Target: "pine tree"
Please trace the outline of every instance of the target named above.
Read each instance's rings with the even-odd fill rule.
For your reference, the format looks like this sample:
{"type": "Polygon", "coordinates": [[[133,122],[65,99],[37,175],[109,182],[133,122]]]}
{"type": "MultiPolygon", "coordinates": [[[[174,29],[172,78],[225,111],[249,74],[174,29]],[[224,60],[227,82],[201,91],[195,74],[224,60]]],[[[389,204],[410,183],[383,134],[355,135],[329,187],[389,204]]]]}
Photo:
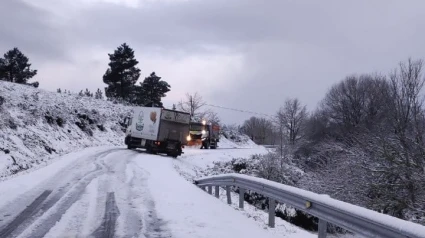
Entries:
{"type": "MultiPolygon", "coordinates": [[[[62,93],[61,89],[59,87],[57,90],[57,93],[62,93]]],[[[66,89],[65,92],[66,94],[66,89]]]]}
{"type": "Polygon", "coordinates": [[[173,104],[172,110],[177,110],[176,105],[177,104],[173,104]]]}
{"type": "Polygon", "coordinates": [[[135,105],[144,106],[147,104],[146,94],[143,87],[140,85],[135,85],[132,89],[131,94],[130,92],[130,97],[128,102],[135,105]]]}
{"type": "Polygon", "coordinates": [[[86,87],[86,91],[84,93],[85,96],[89,97],[93,97],[93,95],[86,87]]]}
{"type": "MultiPolygon", "coordinates": [[[[29,59],[16,47],[9,51],[4,54],[4,58],[0,58],[0,80],[3,80],[11,82],[23,84],[27,84],[28,80],[35,76],[37,74],[37,70],[31,70],[30,68],[31,64],[28,63],[29,59]]],[[[38,81],[30,84],[35,87],[38,87],[38,81]]]]}
{"type": "Polygon", "coordinates": [[[78,95],[78,96],[83,97],[85,94],[84,95],[83,90],[81,90],[78,95]]]}
{"type": "Polygon", "coordinates": [[[163,107],[163,105],[161,101],[161,98],[166,96],[165,94],[170,91],[170,85],[165,81],[161,81],[161,77],[159,77],[154,73],[156,72],[152,72],[148,78],[147,76],[141,84],[143,97],[146,101],[145,105],[148,106],[154,106],[163,107]]]}
{"type": "Polygon", "coordinates": [[[103,95],[102,91],[98,88],[95,94],[95,99],[103,99],[103,95]]]}
{"type": "Polygon", "coordinates": [[[137,81],[140,75],[140,70],[135,66],[139,63],[135,58],[133,49],[131,49],[125,42],[115,50],[113,54],[108,54],[110,60],[109,67],[105,73],[103,77],[103,82],[108,85],[105,91],[106,97],[109,99],[115,99],[125,101],[131,101],[131,96],[134,90],[134,85],[137,81]]]}

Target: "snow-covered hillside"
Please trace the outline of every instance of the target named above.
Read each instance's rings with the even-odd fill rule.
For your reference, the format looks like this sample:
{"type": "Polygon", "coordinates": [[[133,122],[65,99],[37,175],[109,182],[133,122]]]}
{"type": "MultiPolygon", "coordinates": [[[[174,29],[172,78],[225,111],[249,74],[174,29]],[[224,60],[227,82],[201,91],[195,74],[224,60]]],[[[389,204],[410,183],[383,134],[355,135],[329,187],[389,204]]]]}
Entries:
{"type": "MultiPolygon", "coordinates": [[[[61,155],[87,147],[105,145],[123,145],[123,124],[124,118],[131,112],[131,107],[93,98],[46,91],[23,85],[0,81],[0,134],[0,178],[33,168],[45,165],[50,160],[61,155]]],[[[220,148],[254,148],[258,146],[250,140],[247,136],[235,131],[224,131],[219,144],[220,148]]]]}
{"type": "Polygon", "coordinates": [[[43,164],[60,154],[71,152],[86,147],[101,145],[122,145],[124,136],[121,125],[125,116],[130,112],[131,108],[102,100],[74,95],[62,94],[47,91],[27,86],[0,81],[0,96],[3,102],[0,106],[0,178],[43,164]]]}

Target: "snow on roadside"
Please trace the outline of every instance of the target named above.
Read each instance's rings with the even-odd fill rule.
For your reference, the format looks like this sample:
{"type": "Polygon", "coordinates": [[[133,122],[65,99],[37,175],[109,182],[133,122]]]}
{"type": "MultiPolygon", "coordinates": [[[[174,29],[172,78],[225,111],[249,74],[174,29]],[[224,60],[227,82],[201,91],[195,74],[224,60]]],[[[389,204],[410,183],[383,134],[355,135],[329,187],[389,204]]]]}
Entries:
{"type": "MultiPolygon", "coordinates": [[[[242,147],[249,147],[247,148],[227,149],[220,146],[217,150],[205,150],[195,149],[185,150],[185,155],[173,161],[173,165],[176,171],[183,177],[190,182],[191,182],[196,178],[207,176],[206,172],[209,168],[213,167],[215,162],[228,162],[235,158],[246,159],[255,154],[264,154],[269,153],[267,149],[261,146],[256,145],[250,148],[248,142],[242,147]]],[[[232,199],[233,203],[230,207],[245,217],[243,219],[254,221],[257,227],[259,227],[278,237],[317,237],[317,235],[303,230],[279,218],[276,218],[276,228],[269,228],[267,225],[268,214],[266,212],[246,203],[245,204],[245,209],[241,211],[238,207],[238,194],[232,192],[232,199]]],[[[220,199],[223,206],[228,206],[224,190],[221,189],[220,195],[220,199]]],[[[224,142],[227,145],[234,142],[228,140],[224,142]]],[[[213,196],[206,194],[212,198],[215,199],[213,196]]],[[[220,143],[223,143],[222,139],[220,143]]]]}
{"type": "Polygon", "coordinates": [[[214,238],[218,237],[222,238],[247,237],[291,237],[295,238],[306,237],[304,233],[302,234],[297,232],[284,234],[275,234],[270,232],[257,222],[255,220],[249,219],[243,214],[224,204],[219,200],[203,191],[187,181],[182,177],[173,168],[173,164],[170,158],[164,157],[157,157],[153,158],[146,156],[140,155],[133,160],[141,169],[145,170],[150,174],[147,183],[152,195],[158,215],[163,219],[167,227],[173,235],[173,237],[187,237],[214,238]]]}
{"type": "Polygon", "coordinates": [[[224,149],[233,148],[256,148],[263,148],[263,147],[256,144],[251,140],[246,138],[246,140],[240,141],[235,141],[227,138],[223,136],[220,137],[220,141],[218,144],[219,148],[226,148],[224,149]]]}
{"type": "MultiPolygon", "coordinates": [[[[318,235],[301,229],[300,228],[277,217],[275,219],[275,228],[270,228],[268,225],[268,213],[255,207],[251,205],[244,201],[244,209],[239,209],[239,194],[231,192],[231,196],[232,204],[228,206],[230,206],[237,211],[245,215],[245,216],[254,220],[264,229],[268,231],[281,237],[293,237],[294,234],[297,237],[303,237],[307,238],[310,237],[312,238],[317,236],[318,235]]],[[[219,192],[220,196],[219,199],[225,204],[227,204],[226,190],[221,187],[219,192]]]]}

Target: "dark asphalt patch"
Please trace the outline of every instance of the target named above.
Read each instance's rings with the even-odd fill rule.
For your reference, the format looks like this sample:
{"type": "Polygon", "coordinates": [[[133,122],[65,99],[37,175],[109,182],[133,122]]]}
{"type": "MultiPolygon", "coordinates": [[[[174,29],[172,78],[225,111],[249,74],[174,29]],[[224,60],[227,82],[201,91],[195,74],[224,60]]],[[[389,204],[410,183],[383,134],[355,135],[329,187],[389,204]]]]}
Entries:
{"type": "Polygon", "coordinates": [[[0,229],[0,237],[7,237],[11,235],[18,227],[24,224],[27,219],[29,219],[40,210],[41,206],[40,206],[52,192],[51,190],[46,190],[41,194],[28,206],[6,226],[0,229]]]}
{"type": "Polygon", "coordinates": [[[105,205],[105,212],[102,224],[101,225],[93,234],[94,237],[99,238],[113,238],[115,233],[115,228],[117,219],[120,214],[119,210],[116,204],[114,192],[109,192],[107,195],[107,199],[105,205]]]}

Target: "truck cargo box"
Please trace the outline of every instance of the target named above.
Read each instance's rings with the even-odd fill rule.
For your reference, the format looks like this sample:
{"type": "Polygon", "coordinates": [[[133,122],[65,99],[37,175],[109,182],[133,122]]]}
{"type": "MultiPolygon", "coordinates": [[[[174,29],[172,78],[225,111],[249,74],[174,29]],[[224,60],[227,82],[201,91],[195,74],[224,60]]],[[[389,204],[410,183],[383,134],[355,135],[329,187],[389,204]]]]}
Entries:
{"type": "Polygon", "coordinates": [[[160,108],[150,107],[135,107],[133,110],[133,116],[129,119],[126,133],[125,142],[129,149],[140,148],[146,148],[148,152],[157,153],[166,153],[175,157],[182,153],[182,146],[187,144],[187,138],[189,134],[189,128],[190,114],[188,113],[160,108]]]}

